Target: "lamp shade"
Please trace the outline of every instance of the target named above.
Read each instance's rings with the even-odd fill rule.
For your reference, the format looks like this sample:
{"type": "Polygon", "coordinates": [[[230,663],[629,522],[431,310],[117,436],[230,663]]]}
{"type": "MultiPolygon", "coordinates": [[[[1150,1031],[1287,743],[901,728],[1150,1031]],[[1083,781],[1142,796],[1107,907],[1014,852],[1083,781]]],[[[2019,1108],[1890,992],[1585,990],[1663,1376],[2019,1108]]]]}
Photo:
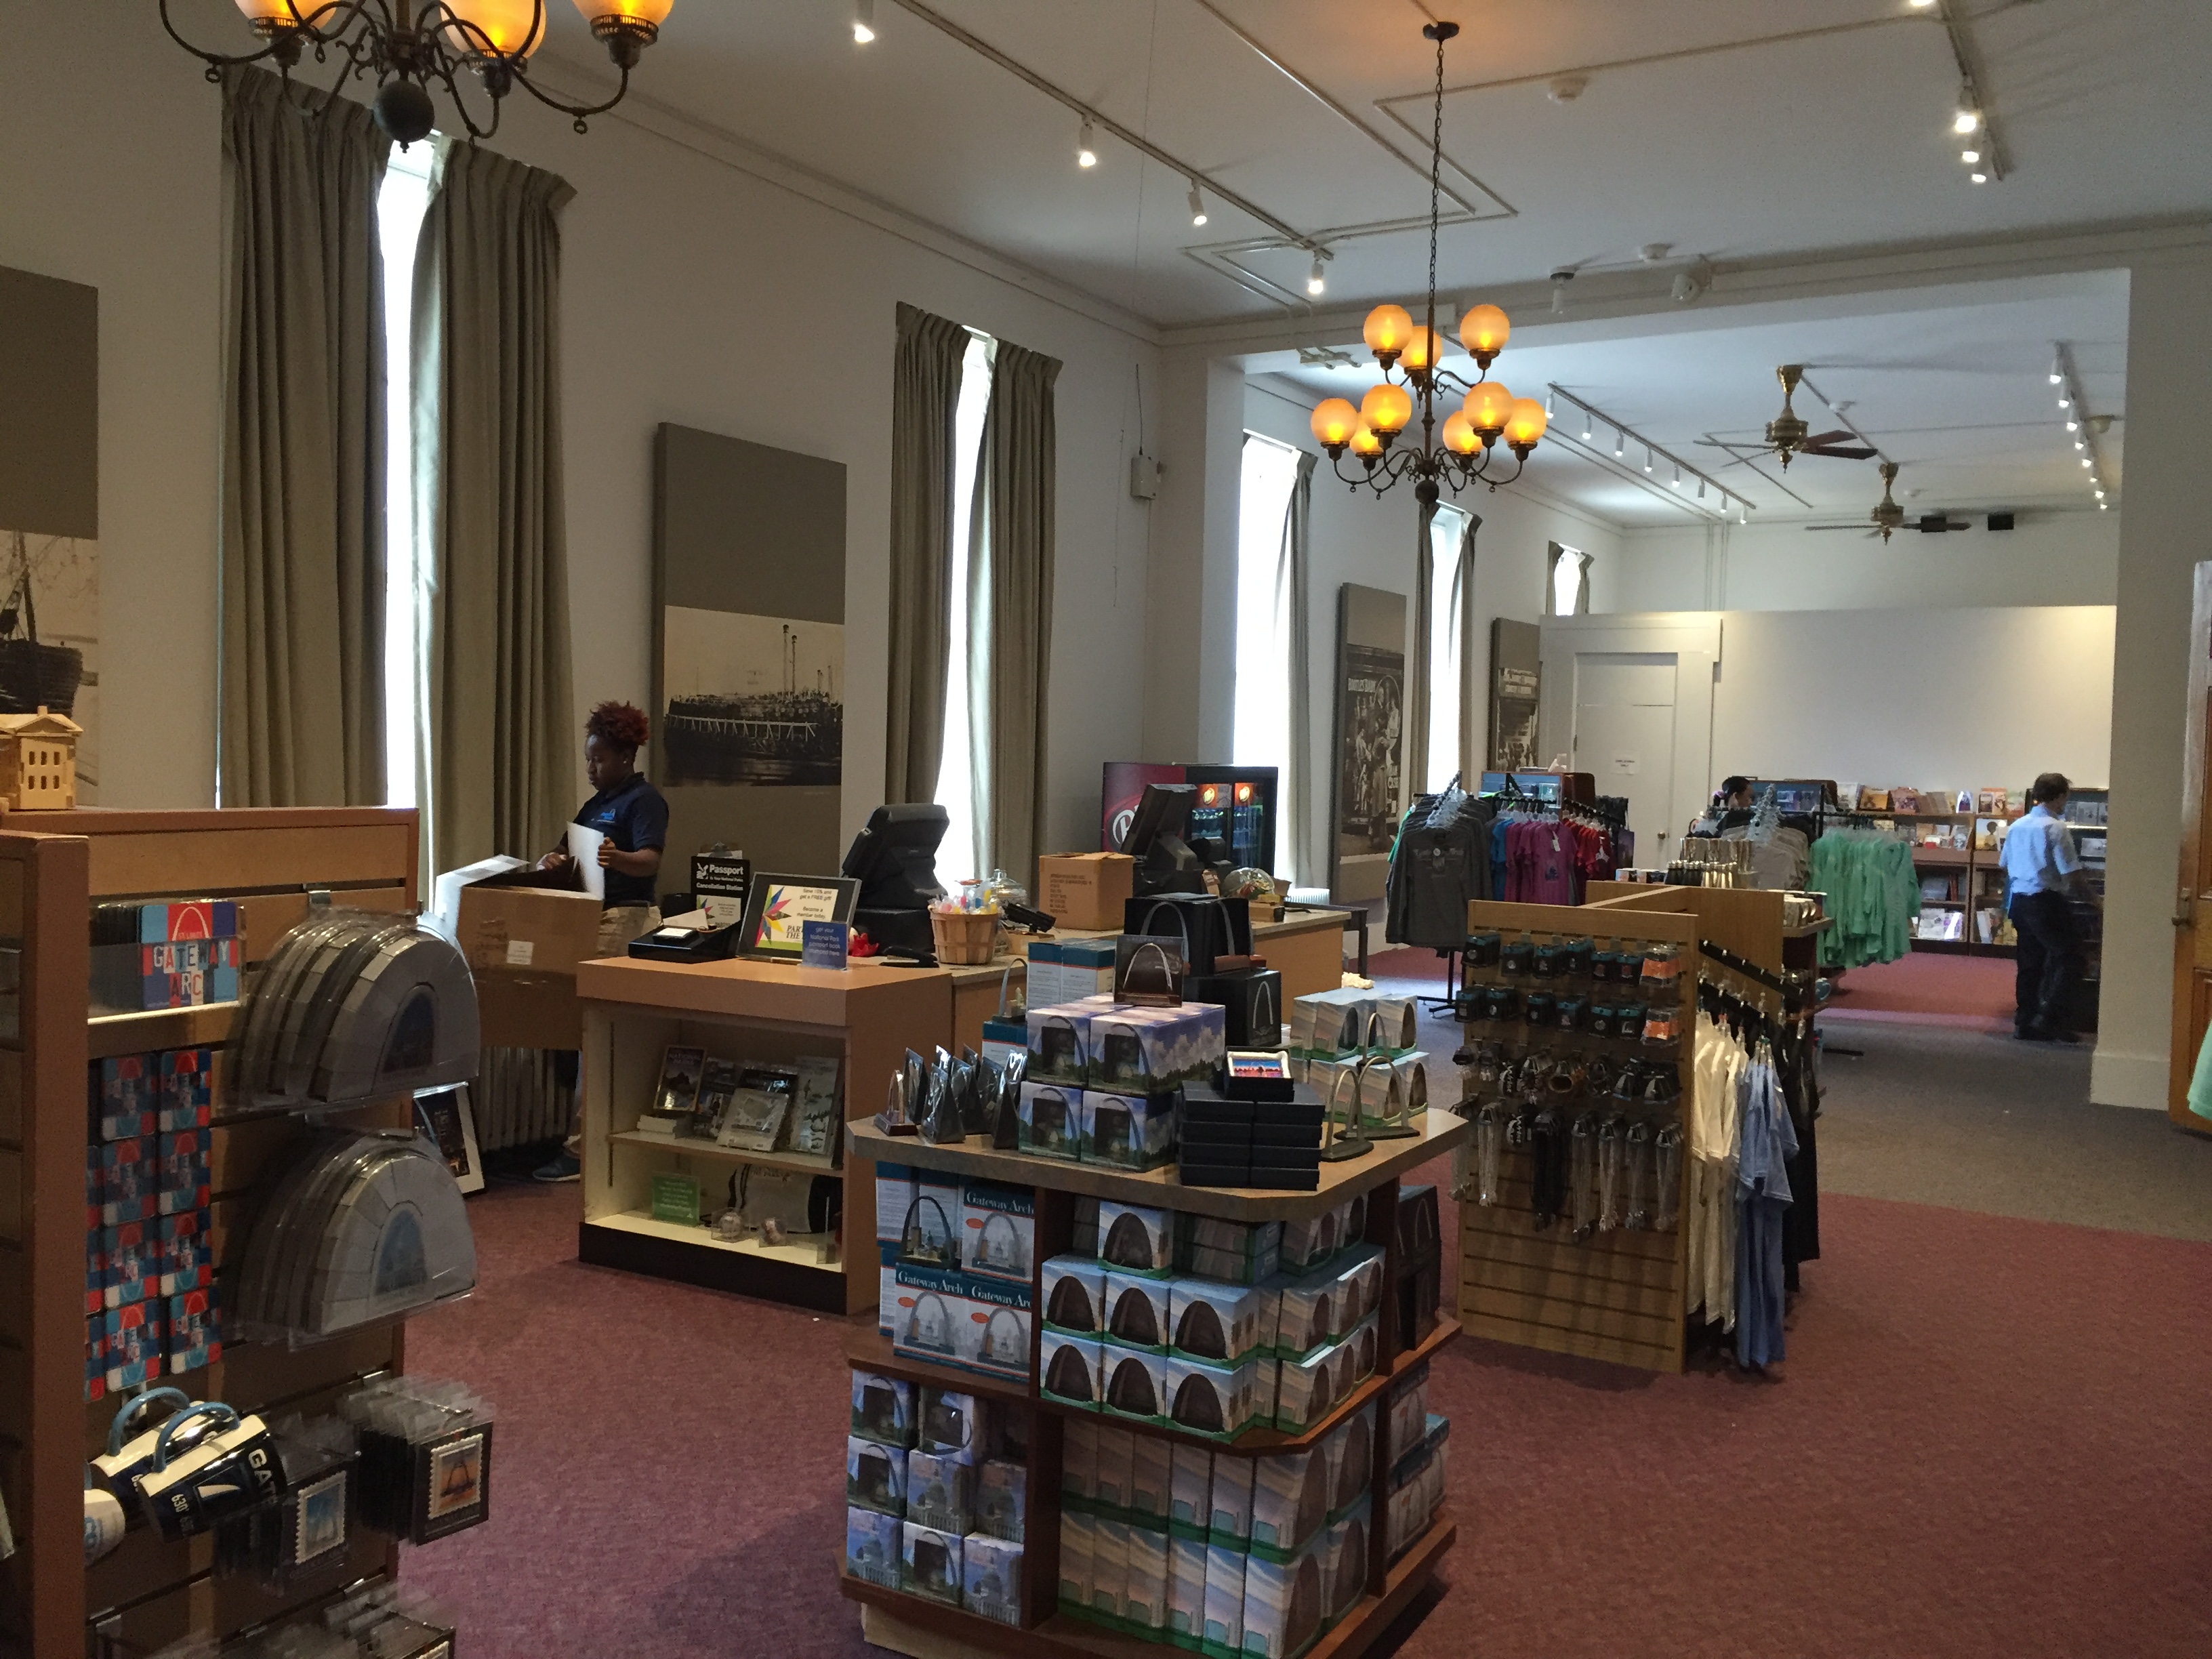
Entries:
{"type": "Polygon", "coordinates": [[[1341,398],[1330,398],[1316,406],[1312,414],[1310,424],[1314,436],[1325,447],[1334,449],[1349,442],[1359,425],[1359,413],[1348,400],[1341,398]]]}
{"type": "Polygon", "coordinates": [[[1379,454],[1382,447],[1381,440],[1364,421],[1355,430],[1350,441],[1350,447],[1354,453],[1364,457],[1379,454]]]}
{"type": "Polygon", "coordinates": [[[1442,338],[1435,330],[1419,325],[1413,326],[1401,356],[1401,363],[1408,369],[1425,369],[1434,366],[1441,355],[1442,338]]]}
{"type": "Polygon", "coordinates": [[[1548,425],[1548,418],[1540,403],[1532,398],[1520,398],[1512,401],[1505,424],[1505,436],[1509,444],[1516,447],[1531,447],[1540,440],[1548,425]]]}
{"type": "Polygon", "coordinates": [[[1462,316],[1459,330],[1461,340],[1469,352],[1485,363],[1504,347],[1510,334],[1510,324],[1505,313],[1497,306],[1486,303],[1473,307],[1462,316]]]}
{"type": "Polygon", "coordinates": [[[1359,411],[1362,420],[1378,435],[1394,434],[1404,428],[1410,416],[1412,405],[1408,394],[1401,387],[1385,383],[1371,387],[1363,400],[1359,411]]]}
{"type": "Polygon", "coordinates": [[[602,20],[611,19],[657,29],[672,11],[674,0],[574,0],[576,9],[587,22],[596,24],[602,20]]]}
{"type": "MultiPolygon", "coordinates": [[[[503,55],[528,57],[544,44],[547,21],[538,0],[446,0],[446,9],[457,20],[476,26],[503,55]]],[[[442,32],[447,46],[455,52],[481,52],[483,41],[476,35],[448,24],[442,32]]]]}
{"type": "Polygon", "coordinates": [[[1447,416],[1441,429],[1441,440],[1445,447],[1460,455],[1471,455],[1481,447],[1480,436],[1463,410],[1455,410],[1447,416]]]}
{"type": "Polygon", "coordinates": [[[1392,356],[1402,350],[1413,331],[1412,319],[1405,307],[1386,303],[1372,309],[1365,320],[1363,331],[1364,341],[1379,359],[1392,356]]]}
{"type": "Polygon", "coordinates": [[[1464,410],[1477,431],[1495,434],[1503,430],[1512,415],[1515,400],[1512,393],[1500,382],[1484,380],[1470,390],[1463,403],[1464,410]]]}
{"type": "MultiPolygon", "coordinates": [[[[236,0],[237,7],[247,19],[257,26],[296,27],[300,19],[295,15],[289,0],[236,0]]],[[[312,0],[304,0],[301,15],[309,15],[313,8],[312,0]]]]}

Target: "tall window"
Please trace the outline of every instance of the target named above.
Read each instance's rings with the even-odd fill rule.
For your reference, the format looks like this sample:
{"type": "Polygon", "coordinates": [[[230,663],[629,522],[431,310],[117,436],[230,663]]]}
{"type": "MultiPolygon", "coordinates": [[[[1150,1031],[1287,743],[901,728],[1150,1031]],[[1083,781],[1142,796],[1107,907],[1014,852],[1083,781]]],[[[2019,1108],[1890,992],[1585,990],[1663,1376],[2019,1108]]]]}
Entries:
{"type": "MultiPolygon", "coordinates": [[[[434,141],[391,150],[379,200],[379,222],[384,270],[386,383],[386,561],[384,684],[386,803],[394,807],[415,807],[428,702],[424,671],[412,459],[411,301],[414,264],[419,234],[428,202],[434,141]]],[[[422,845],[431,845],[428,822],[424,822],[422,845]]]]}
{"type": "Polygon", "coordinates": [[[1430,528],[1431,570],[1427,754],[1425,757],[1425,790],[1439,791],[1461,770],[1460,733],[1466,659],[1462,623],[1464,597],[1461,549],[1469,516],[1464,509],[1441,502],[1431,515],[1430,528]]]}
{"type": "Polygon", "coordinates": [[[935,802],[948,812],[949,827],[938,851],[937,867],[940,881],[953,886],[965,875],[988,876],[977,866],[977,822],[989,804],[980,798],[981,783],[974,763],[975,722],[988,717],[990,648],[988,606],[970,608],[968,597],[977,477],[981,465],[983,432],[990,400],[996,342],[988,335],[973,333],[964,358],[956,414],[949,580],[950,614],[945,722],[935,802]]]}
{"type": "Polygon", "coordinates": [[[1290,766],[1291,697],[1305,695],[1306,688],[1290,684],[1291,583],[1286,543],[1286,517],[1298,466],[1298,451],[1257,434],[1247,434],[1243,448],[1236,620],[1236,666],[1231,763],[1239,766],[1271,766],[1285,775],[1290,766]]]}
{"type": "Polygon", "coordinates": [[[1586,615],[1589,610],[1589,574],[1590,555],[1554,542],[1550,544],[1550,564],[1546,613],[1556,616],[1586,615]]]}

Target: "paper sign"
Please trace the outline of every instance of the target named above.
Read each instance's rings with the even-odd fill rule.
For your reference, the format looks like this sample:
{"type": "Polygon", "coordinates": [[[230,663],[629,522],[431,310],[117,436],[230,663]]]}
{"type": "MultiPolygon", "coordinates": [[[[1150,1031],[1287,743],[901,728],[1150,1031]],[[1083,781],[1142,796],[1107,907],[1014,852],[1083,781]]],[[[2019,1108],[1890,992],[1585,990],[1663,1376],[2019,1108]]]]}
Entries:
{"type": "Polygon", "coordinates": [[[1638,769],[1638,757],[1632,756],[1617,756],[1613,757],[1613,767],[1616,772],[1629,775],[1635,775],[1638,769]]]}
{"type": "Polygon", "coordinates": [[[568,850],[578,865],[584,890],[595,898],[605,900],[605,870],[599,863],[599,848],[606,838],[605,833],[573,822],[567,830],[568,850]]]}
{"type": "Polygon", "coordinates": [[[848,967],[850,928],[848,924],[810,920],[803,922],[802,966],[842,969],[848,967]]]}
{"type": "Polygon", "coordinates": [[[505,947],[505,960],[507,966],[525,968],[532,966],[534,957],[534,941],[510,939],[505,947]]]}
{"type": "Polygon", "coordinates": [[[690,1177],[671,1175],[654,1175],[651,1180],[651,1213],[653,1219],[688,1225],[700,1224],[702,1191],[699,1182],[690,1177]]]}

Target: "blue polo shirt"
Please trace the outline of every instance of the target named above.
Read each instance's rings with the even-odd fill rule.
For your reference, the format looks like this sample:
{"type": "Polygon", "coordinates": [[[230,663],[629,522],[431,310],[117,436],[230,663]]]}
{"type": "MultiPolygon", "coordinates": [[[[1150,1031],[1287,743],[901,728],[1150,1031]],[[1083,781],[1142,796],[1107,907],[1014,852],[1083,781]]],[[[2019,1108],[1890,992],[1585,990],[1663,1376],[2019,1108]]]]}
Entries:
{"type": "Polygon", "coordinates": [[[2003,843],[1999,861],[2008,878],[2008,896],[2014,897],[2041,892],[2063,893],[2067,885],[2066,878],[2081,867],[2069,826],[2040,803],[2012,825],[2003,843]]]}
{"type": "MultiPolygon", "coordinates": [[[[594,795],[575,815],[574,822],[608,835],[620,853],[665,848],[669,811],[665,798],[641,774],[634,773],[623,782],[594,795]]],[[[609,906],[652,903],[655,895],[654,878],[628,875],[609,868],[605,876],[605,902],[609,906]]]]}

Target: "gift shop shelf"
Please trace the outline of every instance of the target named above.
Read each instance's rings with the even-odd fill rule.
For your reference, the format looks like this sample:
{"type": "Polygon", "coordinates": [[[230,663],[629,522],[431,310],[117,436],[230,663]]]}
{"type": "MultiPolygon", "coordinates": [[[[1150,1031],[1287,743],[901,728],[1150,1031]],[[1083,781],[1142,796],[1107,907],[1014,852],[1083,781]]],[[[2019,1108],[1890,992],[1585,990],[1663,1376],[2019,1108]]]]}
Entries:
{"type": "Polygon", "coordinates": [[[684,1045],[742,1062],[788,1063],[804,1056],[830,1056],[840,1061],[840,1107],[846,1120],[875,1112],[881,1088],[910,1047],[925,1054],[951,1040],[952,982],[945,971],[903,969],[858,960],[842,972],[760,960],[677,964],[618,957],[580,963],[576,988],[583,1012],[580,1260],[846,1316],[876,1303],[878,1268],[872,1255],[823,1263],[811,1243],[776,1246],[716,1241],[707,1228],[653,1218],[651,1187],[655,1175],[686,1174],[699,1181],[702,1222],[729,1201],[748,1167],[833,1180],[864,1201],[843,1206],[843,1215],[864,1213],[873,1192],[873,1166],[862,1149],[838,1172],[826,1158],[784,1152],[756,1152],[643,1133],[635,1126],[653,1103],[667,1048],[684,1045]]]}
{"type": "MultiPolygon", "coordinates": [[[[239,905],[242,971],[249,981],[281,938],[307,915],[312,889],[339,906],[412,915],[416,907],[417,824],[414,812],[377,809],[116,811],[87,809],[11,815],[0,836],[0,934],[21,941],[15,1040],[0,1044],[0,1354],[1,1482],[18,1548],[0,1575],[0,1648],[52,1659],[94,1652],[148,1653],[195,1633],[216,1642],[327,1597],[330,1588],[278,1596],[244,1575],[217,1573],[211,1536],[169,1544],[145,1529],[88,1568],[81,1548],[84,1459],[105,1446],[119,1395],[106,1389],[88,1403],[85,1188],[87,1066],[92,1060],[184,1048],[213,1047],[220,1079],[238,1003],[91,1014],[90,907],[102,902],[219,897],[239,905]]],[[[322,1409],[367,1376],[404,1370],[404,1325],[394,1321],[298,1351],[222,1337],[221,1357],[160,1380],[245,1413],[322,1409]]],[[[289,1158],[303,1129],[288,1117],[228,1124],[218,1115],[209,1135],[210,1230],[219,1282],[236,1273],[261,1178],[289,1158]]],[[[375,1579],[397,1571],[398,1547],[362,1528],[340,1569],[344,1579],[375,1579]]],[[[360,1127],[410,1127],[412,1103],[402,1096],[343,1115],[360,1127]]]]}
{"type": "MultiPolygon", "coordinates": [[[[1094,1198],[1250,1222],[1305,1219],[1366,1195],[1366,1241],[1382,1249],[1384,1297],[1376,1368],[1313,1427],[1297,1434],[1255,1427],[1230,1441],[1042,1399],[1035,1379],[1042,1327],[1033,1332],[1029,1378],[1017,1383],[899,1354],[869,1316],[849,1323],[843,1345],[850,1367],[942,1389],[983,1395],[1030,1417],[1020,1626],[837,1571],[840,1593],[862,1605],[862,1635],[875,1645],[927,1659],[975,1655],[1045,1656],[1049,1659],[1153,1659],[1174,1648],[1105,1628],[1058,1611],[1062,1460],[1069,1425],[1082,1420],[1236,1457],[1311,1449],[1460,1334],[1461,1322],[1443,1316],[1415,1341],[1401,1347],[1395,1317],[1401,1176],[1466,1142],[1473,1127],[1455,1115],[1432,1109],[1415,1138],[1382,1141],[1365,1158],[1324,1166],[1319,1194],[1182,1187],[1171,1169],[1140,1174],[993,1150],[971,1142],[931,1145],[912,1136],[887,1137],[869,1119],[848,1123],[849,1165],[872,1171],[876,1160],[1031,1188],[1036,1225],[1030,1305],[1041,1306],[1044,1262],[1072,1249],[1078,1199],[1094,1198]]],[[[1370,1551],[1363,1594],[1301,1658],[1350,1659],[1370,1650],[1407,1605],[1431,1583],[1456,1533],[1448,1512],[1438,1509],[1429,1529],[1394,1564],[1370,1551]]],[[[1387,1413],[1381,1412],[1371,1481],[1376,1515],[1387,1508],[1389,1475],[1399,1453],[1388,1446],[1387,1413]]]]}
{"type": "Polygon", "coordinates": [[[868,1118],[848,1125],[855,1156],[969,1175],[1017,1185],[1046,1187],[1072,1194],[1243,1221],[1296,1220],[1322,1214],[1361,1191],[1408,1171],[1448,1151],[1465,1136],[1465,1125],[1452,1113],[1432,1109],[1419,1121],[1415,1136],[1376,1142],[1376,1152],[1359,1159],[1322,1165],[1318,1190],[1302,1192],[1183,1186],[1173,1166],[1140,1172],[961,1144],[936,1146],[912,1135],[887,1136],[868,1118]]]}

